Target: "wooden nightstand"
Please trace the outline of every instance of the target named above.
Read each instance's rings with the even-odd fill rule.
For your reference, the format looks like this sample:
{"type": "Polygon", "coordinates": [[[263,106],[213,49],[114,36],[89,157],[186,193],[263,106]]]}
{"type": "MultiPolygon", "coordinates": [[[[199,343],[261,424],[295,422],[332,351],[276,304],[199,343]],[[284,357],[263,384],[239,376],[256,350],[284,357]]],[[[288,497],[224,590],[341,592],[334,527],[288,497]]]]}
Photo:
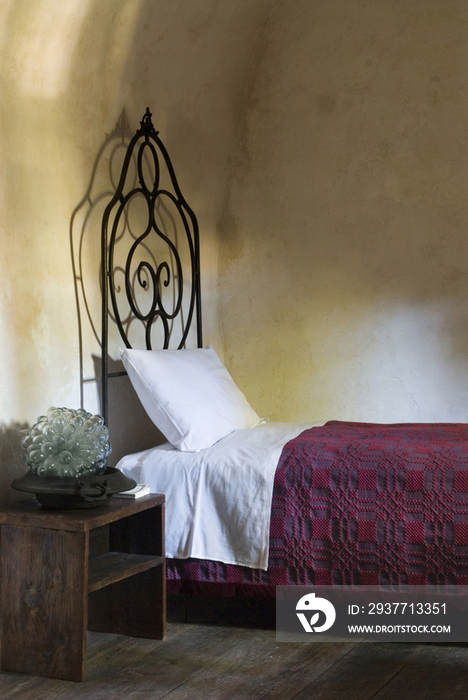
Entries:
{"type": "Polygon", "coordinates": [[[0,508],[1,546],[1,669],[77,681],[84,680],[86,653],[87,629],[157,639],[164,639],[166,622],[165,585],[164,495],[150,495],[134,501],[113,498],[107,506],[78,510],[44,510],[35,500],[0,508]]]}

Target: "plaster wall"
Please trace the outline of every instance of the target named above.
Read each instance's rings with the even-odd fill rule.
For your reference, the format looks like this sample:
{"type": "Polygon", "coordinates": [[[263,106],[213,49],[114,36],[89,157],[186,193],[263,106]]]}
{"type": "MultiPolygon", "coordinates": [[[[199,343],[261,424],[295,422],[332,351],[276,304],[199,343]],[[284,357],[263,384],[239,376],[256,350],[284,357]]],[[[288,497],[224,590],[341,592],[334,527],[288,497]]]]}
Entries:
{"type": "Polygon", "coordinates": [[[462,0],[428,0],[424,2],[348,0],[287,0],[273,8],[258,42],[257,66],[249,85],[243,118],[239,125],[220,234],[219,279],[225,359],[233,375],[259,413],[275,420],[339,419],[382,422],[419,421],[466,421],[468,416],[468,196],[467,118],[468,110],[468,5],[462,0]]]}
{"type": "MultiPolygon", "coordinates": [[[[70,249],[74,214],[88,191],[95,161],[124,113],[133,132],[147,105],[173,159],[184,194],[198,216],[202,235],[203,304],[205,340],[214,344],[255,409],[272,419],[465,420],[468,391],[466,301],[468,295],[467,254],[467,8],[464,0],[387,1],[349,0],[170,0],[4,0],[0,5],[0,356],[0,497],[8,497],[11,478],[22,473],[19,429],[33,423],[50,405],[80,405],[80,354],[70,249]]],[[[96,285],[89,298],[96,314],[98,251],[86,244],[87,273],[96,285]]],[[[82,353],[87,373],[97,341],[88,328],[82,353]]],[[[104,191],[108,167],[105,156],[98,169],[94,194],[104,191]]],[[[100,226],[90,217],[87,234],[100,226]]]]}
{"type": "MultiPolygon", "coordinates": [[[[218,223],[222,215],[228,156],[235,133],[236,96],[245,74],[258,23],[263,23],[266,3],[171,0],[4,0],[0,5],[0,234],[1,238],[0,275],[0,427],[0,498],[12,496],[8,486],[12,478],[25,472],[21,460],[20,429],[30,425],[52,405],[78,407],[81,401],[80,352],[69,235],[79,233],[83,218],[86,222],[80,273],[86,276],[91,317],[99,329],[99,211],[86,219],[86,197],[107,202],[109,186],[109,157],[105,146],[124,115],[133,134],[147,106],[174,163],[181,188],[198,217],[203,237],[202,257],[205,340],[221,348],[218,319],[217,290],[218,223]]],[[[84,346],[82,350],[85,379],[93,376],[92,354],[100,349],[82,314],[84,346]]],[[[87,384],[86,409],[99,409],[94,384],[87,384]]]]}

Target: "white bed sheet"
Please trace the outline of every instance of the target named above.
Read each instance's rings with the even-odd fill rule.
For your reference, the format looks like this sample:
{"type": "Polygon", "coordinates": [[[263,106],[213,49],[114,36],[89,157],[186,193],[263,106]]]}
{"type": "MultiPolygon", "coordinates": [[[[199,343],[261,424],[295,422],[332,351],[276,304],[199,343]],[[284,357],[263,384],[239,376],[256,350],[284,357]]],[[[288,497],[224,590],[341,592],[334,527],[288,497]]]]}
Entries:
{"type": "Polygon", "coordinates": [[[145,451],[126,456],[116,465],[122,472],[139,483],[150,483],[151,492],[166,494],[166,553],[167,557],[184,559],[189,557],[218,561],[266,570],[268,559],[270,518],[275,471],[284,445],[305,430],[324,423],[269,423],[254,428],[237,430],[210,447],[199,452],[181,452],[167,443],[145,451]]]}

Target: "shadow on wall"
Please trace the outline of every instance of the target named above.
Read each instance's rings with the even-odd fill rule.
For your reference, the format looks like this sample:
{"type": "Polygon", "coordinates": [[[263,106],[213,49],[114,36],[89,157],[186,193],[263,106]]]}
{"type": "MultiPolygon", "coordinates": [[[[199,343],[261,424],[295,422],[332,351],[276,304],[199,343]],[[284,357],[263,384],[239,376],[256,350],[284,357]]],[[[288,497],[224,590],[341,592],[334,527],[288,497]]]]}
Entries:
{"type": "MultiPolygon", "coordinates": [[[[74,280],[79,341],[80,387],[80,406],[93,413],[102,414],[101,377],[101,316],[102,296],[101,273],[101,227],[104,211],[114,195],[120,178],[120,172],[126,153],[129,141],[132,135],[125,110],[123,110],[114,130],[101,146],[94,162],[88,186],[82,199],[73,211],[70,222],[70,247],[74,280]]],[[[126,376],[112,378],[109,384],[109,437],[112,449],[108,464],[114,467],[124,454],[152,447],[165,440],[147,416],[126,376]]],[[[123,365],[109,357],[109,372],[123,372],[123,365]]],[[[110,332],[117,336],[114,316],[110,313],[110,332]]],[[[114,340],[117,347],[123,342],[118,336],[114,340]]]]}
{"type": "Polygon", "coordinates": [[[21,446],[21,440],[23,436],[22,431],[30,429],[30,426],[26,423],[13,423],[9,425],[2,423],[0,426],[0,500],[4,503],[24,499],[25,494],[11,489],[10,484],[14,479],[23,475],[28,470],[23,460],[23,450],[21,446]]]}
{"type": "MultiPolygon", "coordinates": [[[[89,402],[88,394],[96,391],[96,377],[89,350],[97,350],[101,345],[101,287],[100,283],[101,235],[101,223],[104,210],[114,195],[119,180],[120,170],[131,134],[125,109],[123,110],[112,133],[101,146],[95,160],[86,193],[73,212],[70,221],[70,246],[73,271],[78,325],[80,376],[80,406],[85,407],[89,402]]],[[[90,405],[88,410],[95,411],[97,406],[90,405]]]]}
{"type": "Polygon", "coordinates": [[[67,224],[72,210],[86,188],[95,155],[103,139],[104,127],[108,130],[111,117],[124,101],[120,96],[120,76],[129,56],[129,45],[144,1],[103,3],[98,0],[71,0],[65,4],[32,0],[0,3],[0,50],[2,70],[0,77],[3,99],[0,107],[2,151],[0,155],[2,227],[7,231],[1,264],[2,316],[0,343],[6,369],[0,383],[4,398],[2,416],[7,421],[14,419],[31,421],[49,405],[76,405],[78,388],[75,323],[67,243],[67,224]]]}

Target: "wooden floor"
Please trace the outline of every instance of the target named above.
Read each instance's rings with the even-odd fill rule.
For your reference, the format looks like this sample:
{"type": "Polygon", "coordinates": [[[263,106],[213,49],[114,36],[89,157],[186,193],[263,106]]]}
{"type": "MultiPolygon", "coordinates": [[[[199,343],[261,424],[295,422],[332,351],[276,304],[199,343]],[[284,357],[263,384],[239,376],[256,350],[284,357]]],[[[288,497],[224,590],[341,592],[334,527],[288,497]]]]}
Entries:
{"type": "Polygon", "coordinates": [[[274,606],[246,601],[225,601],[222,605],[212,600],[202,602],[177,596],[169,600],[169,621],[167,638],[162,642],[89,632],[86,681],[79,683],[8,673],[0,673],[0,698],[27,700],[154,700],[158,699],[183,700],[202,698],[206,700],[306,700],[460,700],[468,698],[468,645],[436,645],[361,643],[275,643],[274,606]]]}

